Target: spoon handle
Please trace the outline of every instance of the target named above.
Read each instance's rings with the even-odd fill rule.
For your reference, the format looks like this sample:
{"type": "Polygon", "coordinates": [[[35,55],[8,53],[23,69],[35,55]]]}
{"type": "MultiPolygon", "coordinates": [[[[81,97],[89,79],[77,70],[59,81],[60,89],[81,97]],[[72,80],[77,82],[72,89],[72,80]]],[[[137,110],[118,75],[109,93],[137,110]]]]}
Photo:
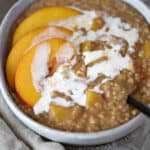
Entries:
{"type": "Polygon", "coordinates": [[[150,108],[149,107],[134,99],[133,97],[129,96],[128,95],[127,103],[133,106],[149,117],[150,117],[150,108]]]}

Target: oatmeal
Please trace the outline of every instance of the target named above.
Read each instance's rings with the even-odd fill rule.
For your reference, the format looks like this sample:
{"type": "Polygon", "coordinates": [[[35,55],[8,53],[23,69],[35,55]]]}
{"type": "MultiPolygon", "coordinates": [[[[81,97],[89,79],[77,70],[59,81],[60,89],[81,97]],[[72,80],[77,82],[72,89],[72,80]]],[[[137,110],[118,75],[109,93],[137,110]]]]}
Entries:
{"type": "MultiPolygon", "coordinates": [[[[149,103],[150,76],[149,72],[150,64],[149,50],[150,35],[149,26],[143,18],[136,11],[126,4],[115,0],[87,1],[81,0],[80,2],[75,0],[69,1],[59,1],[59,5],[63,5],[65,7],[58,7],[57,10],[64,11],[68,11],[69,16],[63,16],[65,19],[55,19],[47,24],[48,28],[42,32],[38,33],[32,40],[23,54],[16,70],[15,83],[15,92],[21,99],[15,97],[15,101],[24,112],[39,122],[50,127],[62,130],[77,132],[91,132],[109,129],[116,127],[127,122],[139,113],[136,109],[128,105],[126,100],[129,95],[135,96],[139,100],[147,104],[149,103]],[[122,8],[119,11],[116,7],[122,8]],[[142,25],[138,24],[142,21],[142,25]],[[22,103],[23,100],[26,104],[22,103]]],[[[35,11],[41,8],[53,5],[57,5],[58,1],[52,0],[41,0],[31,6],[24,16],[18,21],[18,25],[25,18],[31,15],[35,11]]]]}

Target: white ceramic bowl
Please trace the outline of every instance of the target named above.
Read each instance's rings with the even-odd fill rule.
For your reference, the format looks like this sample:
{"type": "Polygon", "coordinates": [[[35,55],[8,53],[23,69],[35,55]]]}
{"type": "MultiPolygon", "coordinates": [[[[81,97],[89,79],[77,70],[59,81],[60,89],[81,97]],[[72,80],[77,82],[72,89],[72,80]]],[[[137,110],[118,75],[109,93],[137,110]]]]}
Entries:
{"type": "MultiPolygon", "coordinates": [[[[27,116],[17,107],[12,98],[8,90],[8,88],[5,79],[5,74],[4,69],[5,63],[8,53],[8,49],[7,45],[11,29],[12,26],[21,13],[30,5],[32,4],[34,0],[21,0],[17,2],[16,2],[6,15],[1,25],[0,30],[0,88],[5,100],[9,107],[12,111],[18,118],[20,120],[28,127],[30,128],[45,138],[64,143],[79,145],[89,145],[102,144],[106,143],[111,142],[125,136],[134,130],[143,122],[144,116],[141,114],[136,117],[127,123],[116,128],[104,131],[102,131],[94,133],[74,133],[61,131],[49,128],[38,123],[33,120],[27,116]]],[[[135,8],[144,16],[146,20],[150,23],[150,10],[139,0],[123,0],[135,8]]]]}

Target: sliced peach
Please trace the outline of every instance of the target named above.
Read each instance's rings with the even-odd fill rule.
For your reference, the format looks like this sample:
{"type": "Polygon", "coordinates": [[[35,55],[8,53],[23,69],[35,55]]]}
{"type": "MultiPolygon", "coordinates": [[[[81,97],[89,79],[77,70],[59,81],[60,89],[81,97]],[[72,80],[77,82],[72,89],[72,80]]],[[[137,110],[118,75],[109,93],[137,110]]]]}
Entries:
{"type": "MultiPolygon", "coordinates": [[[[40,92],[38,92],[35,88],[33,81],[32,74],[32,64],[34,60],[35,56],[37,53],[40,47],[44,44],[48,44],[51,49],[51,53],[49,57],[50,60],[52,55],[53,57],[57,57],[58,54],[62,52],[64,47],[67,43],[68,46],[69,42],[67,41],[62,39],[56,38],[52,39],[49,40],[45,41],[44,41],[39,44],[35,46],[23,56],[17,68],[15,78],[15,83],[16,91],[17,93],[24,102],[30,106],[33,107],[36,103],[40,97],[40,92]],[[56,55],[56,56],[53,55],[54,52],[56,55]]],[[[73,57],[69,55],[68,56],[67,60],[66,58],[67,53],[64,58],[65,60],[65,61],[70,59],[73,57]]],[[[71,46],[72,47],[71,43],[70,44],[70,48],[71,46]]],[[[73,51],[74,51],[73,47],[72,50],[73,51]]],[[[67,50],[71,50],[71,48],[70,49],[67,50]]],[[[43,51],[45,50],[43,49],[42,49],[43,51]]],[[[58,59],[57,61],[59,61],[58,59]]],[[[59,65],[59,62],[58,63],[59,65]]]]}
{"type": "Polygon", "coordinates": [[[24,36],[18,41],[17,42],[13,47],[8,57],[6,65],[6,73],[8,82],[11,88],[14,89],[14,78],[16,70],[17,67],[20,60],[25,52],[32,46],[36,45],[37,43],[47,39],[56,37],[61,38],[67,38],[71,36],[73,32],[65,28],[61,27],[51,26],[46,26],[48,27],[44,27],[38,28],[30,32],[24,36]]]}
{"type": "Polygon", "coordinates": [[[64,121],[69,118],[70,118],[74,110],[74,107],[72,107],[68,108],[56,105],[54,105],[54,104],[50,106],[51,115],[56,118],[56,119],[60,121],[64,121]]]}
{"type": "Polygon", "coordinates": [[[13,44],[24,35],[28,32],[38,27],[47,25],[53,22],[54,22],[66,19],[70,17],[75,16],[80,14],[80,12],[71,8],[64,7],[62,6],[55,6],[53,7],[49,7],[41,9],[37,11],[23,21],[18,27],[15,32],[13,39],[13,44]]]}
{"type": "Polygon", "coordinates": [[[146,44],[145,43],[144,50],[144,57],[146,58],[150,58],[150,42],[146,44]]]}
{"type": "Polygon", "coordinates": [[[104,98],[103,97],[101,94],[91,91],[87,91],[86,93],[87,99],[87,107],[91,107],[95,105],[95,103],[97,103],[102,102],[104,98]]]}

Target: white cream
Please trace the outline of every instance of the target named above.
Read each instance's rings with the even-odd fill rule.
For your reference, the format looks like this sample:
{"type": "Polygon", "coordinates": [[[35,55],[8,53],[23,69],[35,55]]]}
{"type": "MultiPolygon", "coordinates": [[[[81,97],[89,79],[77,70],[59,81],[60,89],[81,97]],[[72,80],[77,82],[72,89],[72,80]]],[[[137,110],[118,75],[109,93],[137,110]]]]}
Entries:
{"type": "Polygon", "coordinates": [[[91,26],[93,22],[93,18],[94,20],[97,16],[95,11],[83,11],[83,14],[76,16],[70,18],[63,21],[59,21],[59,22],[52,23],[52,25],[55,25],[62,26],[71,30],[75,28],[85,28],[86,30],[90,30],[91,26]]]}
{"type": "MultiPolygon", "coordinates": [[[[81,106],[86,107],[86,96],[84,92],[87,87],[88,83],[95,80],[98,74],[103,74],[108,77],[92,89],[89,90],[99,93],[104,93],[100,88],[102,84],[110,80],[113,80],[116,76],[120,75],[120,71],[124,69],[128,69],[129,70],[134,71],[132,59],[128,53],[125,57],[122,57],[119,51],[122,46],[122,42],[115,45],[111,45],[113,48],[102,50],[98,50],[86,52],[83,53],[84,59],[86,65],[101,57],[106,56],[108,57],[108,60],[103,61],[96,64],[91,67],[87,68],[87,79],[77,77],[69,68],[66,75],[70,78],[64,79],[63,74],[63,66],[61,65],[52,77],[44,78],[48,71],[46,66],[48,58],[48,53],[50,53],[50,49],[46,45],[41,47],[42,50],[38,52],[37,57],[36,55],[32,67],[32,74],[34,85],[36,89],[41,91],[42,96],[41,97],[34,107],[35,114],[39,114],[43,112],[48,112],[50,108],[50,104],[54,103],[61,106],[68,107],[75,106],[73,105],[77,104],[81,106]],[[52,98],[52,92],[55,91],[62,92],[64,93],[72,98],[72,101],[67,101],[64,99],[59,97],[57,98],[52,98]],[[45,50],[44,55],[42,52],[44,47],[45,50]],[[44,62],[38,62],[39,59],[44,62]],[[43,88],[40,88],[42,84],[43,88]],[[42,68],[41,70],[38,68],[42,68]]],[[[78,53],[79,54],[80,43],[87,41],[92,41],[101,40],[111,42],[112,36],[117,36],[124,39],[128,41],[129,47],[128,52],[131,53],[135,50],[132,48],[139,38],[139,34],[137,29],[131,27],[129,24],[122,22],[120,18],[114,17],[110,17],[106,15],[102,16],[104,17],[105,24],[103,28],[96,31],[91,31],[90,29],[94,18],[98,17],[97,16],[96,12],[92,11],[83,11],[83,14],[63,21],[55,22],[54,25],[62,26],[68,28],[72,30],[75,28],[84,28],[88,31],[86,36],[82,30],[76,31],[68,40],[72,42],[75,46],[78,53]],[[108,32],[106,32],[106,28],[110,28],[108,32]]],[[[65,60],[70,59],[73,54],[70,48],[64,45],[64,51],[62,51],[61,55],[58,55],[57,58],[62,63],[68,63],[68,61],[62,61],[65,60]]],[[[69,62],[70,64],[75,63],[76,59],[74,57],[74,61],[69,62]]],[[[36,38],[35,43],[40,40],[40,38],[36,38]]]]}
{"type": "Polygon", "coordinates": [[[128,48],[129,52],[133,52],[135,50],[132,48],[137,41],[138,41],[139,37],[139,33],[137,29],[136,28],[132,28],[130,24],[122,22],[120,18],[116,17],[111,17],[105,16],[104,18],[106,25],[104,26],[109,28],[109,33],[116,36],[123,38],[128,42],[130,48],[129,49],[128,48]]]}
{"type": "Polygon", "coordinates": [[[92,89],[90,90],[97,93],[103,94],[104,92],[105,91],[101,90],[101,85],[113,79],[107,77],[101,81],[102,82],[97,85],[92,89]]]}
{"type": "Polygon", "coordinates": [[[92,51],[88,51],[83,53],[85,65],[86,65],[94,61],[103,56],[106,56],[107,55],[107,51],[95,50],[94,51],[90,52],[92,51]]]}
{"type": "Polygon", "coordinates": [[[90,90],[97,93],[102,94],[105,92],[101,90],[100,87],[101,84],[96,85],[93,89],[90,90]]]}
{"type": "Polygon", "coordinates": [[[48,77],[48,78],[44,80],[44,93],[43,91],[42,96],[39,100],[34,107],[34,110],[35,114],[39,114],[43,112],[48,112],[49,110],[49,106],[51,102],[56,103],[59,105],[66,107],[70,107],[74,105],[74,104],[78,104],[81,106],[86,106],[86,97],[84,93],[84,89],[85,90],[87,86],[85,81],[82,79],[78,77],[70,70],[69,69],[67,73],[69,77],[68,79],[64,79],[63,76],[63,69],[62,67],[58,67],[60,68],[54,74],[52,77],[48,77]],[[57,91],[62,92],[69,96],[73,99],[73,102],[68,102],[60,101],[63,99],[57,98],[51,98],[51,95],[53,91],[57,91]],[[72,94],[70,92],[71,90],[72,94]]]}
{"type": "MultiPolygon", "coordinates": [[[[112,49],[108,49],[101,53],[97,51],[97,55],[100,57],[104,56],[108,56],[108,60],[98,63],[93,66],[88,68],[87,72],[87,76],[91,79],[95,80],[97,76],[100,72],[101,73],[113,79],[118,75],[119,75],[121,70],[126,69],[133,71],[133,66],[131,57],[128,55],[127,55],[124,57],[123,58],[119,52],[119,51],[121,47],[120,45],[115,45],[112,49]]],[[[92,54],[93,53],[94,53],[94,56],[93,58],[95,58],[96,54],[96,52],[89,52],[88,55],[86,52],[85,58],[86,62],[91,62],[91,60],[90,56],[93,56],[92,54]],[[88,59],[89,57],[89,61],[88,59]]]]}
{"type": "MultiPolygon", "coordinates": [[[[132,61],[128,54],[124,57],[121,56],[119,52],[121,46],[120,45],[116,45],[111,49],[105,50],[105,52],[98,53],[101,51],[90,52],[86,54],[85,59],[87,59],[87,62],[91,62],[91,60],[89,61],[86,57],[90,58],[89,54],[91,57],[93,52],[96,57],[96,55],[100,57],[104,54],[108,56],[109,58],[108,60],[97,64],[92,67],[88,67],[87,75],[88,79],[83,79],[78,77],[70,70],[67,71],[68,78],[64,80],[63,73],[63,68],[61,65],[59,68],[54,74],[52,77],[48,77],[48,78],[44,80],[44,91],[41,98],[34,107],[34,110],[35,114],[39,114],[43,112],[48,112],[49,110],[49,104],[54,103],[58,105],[66,107],[70,107],[76,104],[86,107],[86,96],[84,92],[87,87],[88,83],[95,80],[96,79],[98,74],[101,73],[107,76],[107,78],[103,80],[102,81],[99,85],[96,86],[90,90],[102,94],[103,92],[100,88],[101,85],[106,82],[110,80],[112,80],[118,75],[119,75],[121,70],[123,69],[127,69],[132,70],[132,61]],[[52,98],[50,94],[54,91],[58,91],[66,94],[66,95],[71,97],[73,101],[69,102],[61,98],[52,98]],[[71,91],[72,93],[69,92],[71,91]]],[[[94,59],[92,60],[95,60],[95,56],[94,59]]]]}
{"type": "Polygon", "coordinates": [[[74,54],[75,56],[75,51],[71,44],[70,43],[67,43],[63,44],[60,48],[59,52],[56,57],[56,58],[60,64],[67,63],[69,60],[69,63],[71,59],[73,59],[74,54]]]}
{"type": "MultiPolygon", "coordinates": [[[[139,38],[139,33],[137,29],[130,26],[130,24],[122,22],[120,18],[116,17],[112,17],[105,15],[104,15],[103,19],[104,17],[105,24],[103,28],[96,31],[93,31],[89,30],[86,35],[81,31],[75,31],[73,35],[69,40],[72,41],[75,45],[77,48],[80,44],[81,43],[87,41],[95,41],[99,39],[99,37],[106,35],[105,36],[105,40],[110,40],[110,39],[112,35],[117,36],[124,39],[128,42],[129,46],[128,52],[133,53],[131,52],[135,52],[134,51],[133,47],[138,40],[139,38]],[[106,33],[106,28],[109,28],[109,31],[107,32],[106,33]]],[[[65,25],[65,20],[64,23],[65,25]]],[[[67,28],[67,25],[66,26],[67,28]]]]}
{"type": "Polygon", "coordinates": [[[65,94],[69,96],[75,101],[73,102],[77,103],[82,106],[85,106],[85,104],[84,91],[86,87],[86,83],[82,81],[84,80],[78,77],[70,70],[67,71],[68,78],[66,79],[64,79],[62,73],[63,75],[63,70],[61,66],[58,71],[50,78],[48,78],[48,82],[50,87],[51,87],[51,91],[57,91],[67,93],[65,94]],[[69,91],[72,91],[72,93],[71,95],[69,91]]]}
{"type": "Polygon", "coordinates": [[[32,77],[33,81],[33,84],[37,91],[42,91],[42,82],[46,76],[49,72],[47,64],[48,63],[49,55],[51,51],[51,48],[48,43],[45,43],[41,45],[37,48],[36,53],[33,60],[31,68],[32,77]]]}
{"type": "Polygon", "coordinates": [[[87,35],[85,35],[82,31],[74,32],[73,36],[69,39],[72,43],[73,42],[77,49],[79,49],[79,47],[82,42],[89,41],[96,41],[98,38],[98,34],[97,36],[96,32],[90,30],[90,31],[87,32],[87,35]]]}
{"type": "Polygon", "coordinates": [[[76,104],[72,101],[66,101],[65,99],[58,97],[52,100],[54,101],[51,103],[61,106],[66,107],[70,107],[75,105],[76,104]]]}
{"type": "Polygon", "coordinates": [[[32,47],[43,41],[53,38],[58,38],[67,39],[70,35],[66,33],[65,33],[56,27],[52,26],[48,26],[50,27],[46,27],[48,28],[46,29],[41,33],[36,36],[33,40],[31,45],[27,50],[31,49],[32,47]]]}

